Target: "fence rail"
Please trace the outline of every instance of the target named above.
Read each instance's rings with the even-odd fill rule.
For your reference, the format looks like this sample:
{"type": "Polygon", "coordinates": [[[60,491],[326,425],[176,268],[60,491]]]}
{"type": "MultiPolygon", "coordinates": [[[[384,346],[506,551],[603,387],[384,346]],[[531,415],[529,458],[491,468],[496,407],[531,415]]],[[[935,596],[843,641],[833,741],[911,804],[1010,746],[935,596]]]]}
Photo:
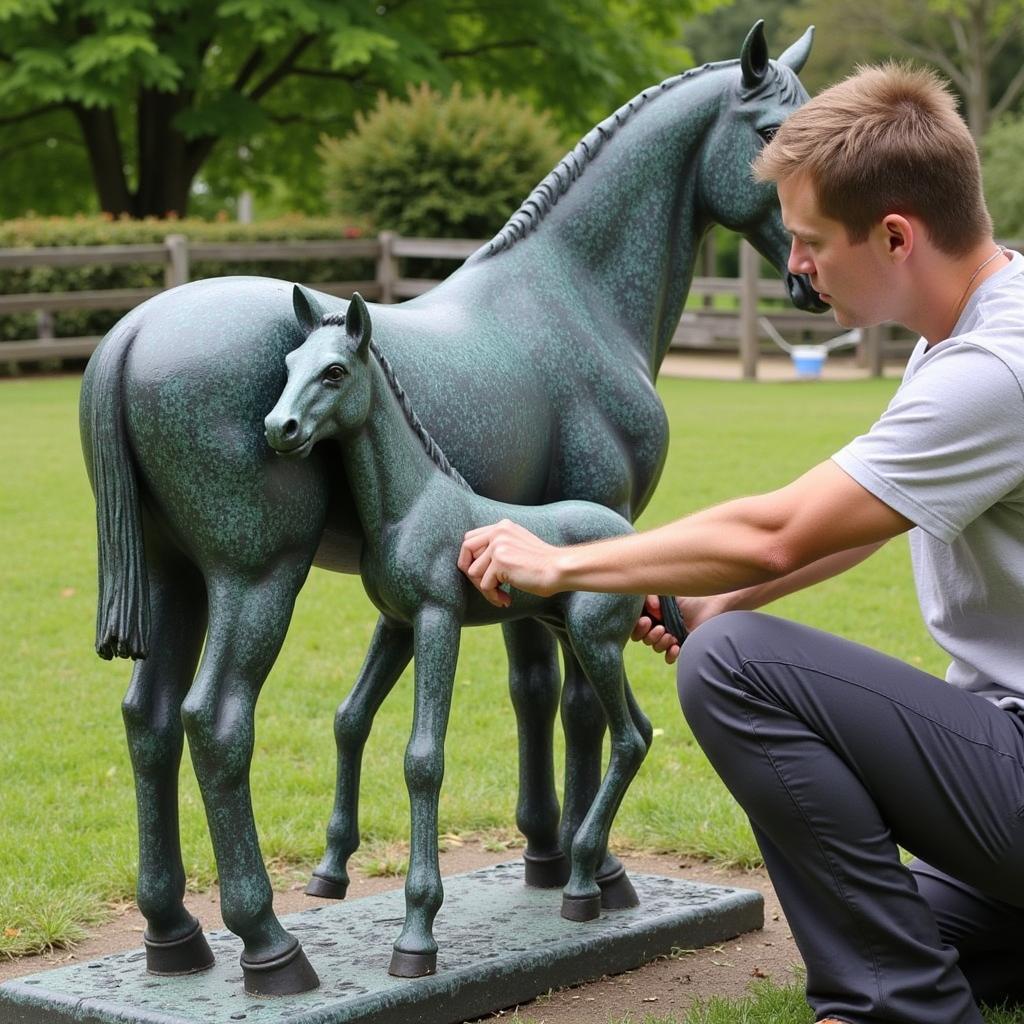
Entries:
{"type": "MultiPolygon", "coordinates": [[[[479,240],[406,238],[384,231],[375,238],[227,243],[190,242],[183,234],[168,235],[162,244],[0,249],[0,269],[62,267],[149,263],[163,266],[165,289],[189,282],[194,264],[213,261],[246,262],[365,259],[375,260],[375,277],[366,280],[316,283],[319,290],[347,298],[356,290],[369,300],[388,303],[421,295],[436,285],[438,280],[401,276],[400,259],[409,258],[464,260],[482,244],[479,240]]],[[[689,293],[696,299],[684,312],[671,345],[678,348],[730,348],[739,351],[744,377],[755,377],[763,334],[758,320],[765,315],[781,333],[806,332],[812,336],[835,335],[838,330],[831,316],[817,316],[790,308],[762,308],[764,301],[788,297],[783,281],[760,277],[760,259],[748,243],[741,243],[740,274],[738,278],[695,276],[689,293]],[[734,296],[735,309],[715,308],[714,296],[734,296]]],[[[30,341],[0,342],[0,365],[88,357],[99,342],[99,337],[59,338],[53,336],[53,313],[69,310],[127,310],[164,290],[159,288],[127,288],[119,289],[0,295],[0,315],[36,312],[39,338],[30,341]]],[[[871,371],[880,375],[890,337],[888,326],[867,331],[860,355],[871,371]]]]}

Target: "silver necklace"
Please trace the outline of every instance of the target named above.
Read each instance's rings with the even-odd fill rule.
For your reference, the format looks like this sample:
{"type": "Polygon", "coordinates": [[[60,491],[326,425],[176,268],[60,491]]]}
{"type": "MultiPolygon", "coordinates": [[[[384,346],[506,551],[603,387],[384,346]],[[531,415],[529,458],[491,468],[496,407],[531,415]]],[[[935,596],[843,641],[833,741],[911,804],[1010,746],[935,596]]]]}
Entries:
{"type": "Polygon", "coordinates": [[[971,275],[956,305],[953,320],[954,325],[956,324],[962,311],[963,305],[969,293],[971,286],[982,270],[1000,255],[1008,255],[1008,250],[1002,246],[998,246],[994,252],[977,266],[971,275]]]}

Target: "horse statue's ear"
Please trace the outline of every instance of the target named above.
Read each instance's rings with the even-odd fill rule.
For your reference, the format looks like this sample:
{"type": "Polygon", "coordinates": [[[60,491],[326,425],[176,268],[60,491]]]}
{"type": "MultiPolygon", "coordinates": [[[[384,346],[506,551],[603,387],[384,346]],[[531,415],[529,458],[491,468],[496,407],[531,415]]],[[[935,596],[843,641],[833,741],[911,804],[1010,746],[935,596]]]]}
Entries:
{"type": "Polygon", "coordinates": [[[296,283],[293,288],[293,309],[298,322],[307,336],[319,326],[324,315],[324,310],[312,292],[296,283]]]}
{"type": "Polygon", "coordinates": [[[777,63],[788,65],[795,73],[799,74],[805,65],[811,49],[814,33],[814,27],[812,24],[802,36],[782,53],[777,59],[777,63]]]}
{"type": "Polygon", "coordinates": [[[359,293],[354,292],[345,317],[346,331],[350,339],[355,343],[357,352],[362,355],[368,346],[371,335],[371,324],[369,312],[365,302],[359,293]]]}
{"type": "Polygon", "coordinates": [[[740,58],[743,84],[745,89],[752,90],[761,85],[767,73],[769,64],[768,48],[764,32],[764,19],[759,19],[753,26],[745,38],[742,48],[740,58]]]}

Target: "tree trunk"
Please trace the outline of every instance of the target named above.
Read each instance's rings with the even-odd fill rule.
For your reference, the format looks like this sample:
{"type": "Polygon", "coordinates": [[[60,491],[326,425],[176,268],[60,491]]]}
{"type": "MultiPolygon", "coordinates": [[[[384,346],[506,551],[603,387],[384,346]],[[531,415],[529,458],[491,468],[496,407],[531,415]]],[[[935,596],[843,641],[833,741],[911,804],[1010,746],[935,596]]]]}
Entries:
{"type": "Polygon", "coordinates": [[[139,94],[137,106],[138,156],[138,188],[133,200],[133,215],[140,218],[151,216],[164,218],[170,215],[184,217],[187,213],[189,194],[194,174],[189,165],[187,140],[173,125],[173,118],[190,103],[191,96],[186,93],[171,93],[142,90],[139,94]]]}
{"type": "Polygon", "coordinates": [[[90,108],[76,105],[71,108],[79,123],[88,155],[97,196],[102,210],[116,216],[133,213],[132,200],[125,175],[123,157],[114,111],[108,109],[90,108]]]}

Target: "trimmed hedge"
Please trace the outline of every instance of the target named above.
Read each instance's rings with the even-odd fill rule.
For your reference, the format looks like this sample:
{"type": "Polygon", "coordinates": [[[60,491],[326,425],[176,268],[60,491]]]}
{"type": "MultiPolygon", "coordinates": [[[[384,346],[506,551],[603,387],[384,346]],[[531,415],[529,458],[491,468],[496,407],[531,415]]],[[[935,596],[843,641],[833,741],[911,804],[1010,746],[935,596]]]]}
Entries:
{"type": "MultiPolygon", "coordinates": [[[[365,227],[349,219],[294,216],[245,225],[235,222],[192,219],[137,221],[85,216],[72,218],[29,218],[0,222],[0,248],[88,245],[121,245],[161,243],[168,234],[182,234],[196,242],[245,242],[352,238],[366,235],[365,227]]],[[[164,265],[155,263],[77,267],[0,269],[0,294],[162,287],[164,282],[164,265]]],[[[235,274],[263,275],[312,284],[335,280],[369,280],[375,276],[373,259],[339,261],[309,260],[258,262],[191,261],[190,277],[196,279],[235,274]]],[[[103,335],[126,311],[63,311],[54,315],[54,333],[59,337],[103,335]]],[[[34,314],[0,315],[0,341],[31,339],[38,335],[34,314]]]]}

